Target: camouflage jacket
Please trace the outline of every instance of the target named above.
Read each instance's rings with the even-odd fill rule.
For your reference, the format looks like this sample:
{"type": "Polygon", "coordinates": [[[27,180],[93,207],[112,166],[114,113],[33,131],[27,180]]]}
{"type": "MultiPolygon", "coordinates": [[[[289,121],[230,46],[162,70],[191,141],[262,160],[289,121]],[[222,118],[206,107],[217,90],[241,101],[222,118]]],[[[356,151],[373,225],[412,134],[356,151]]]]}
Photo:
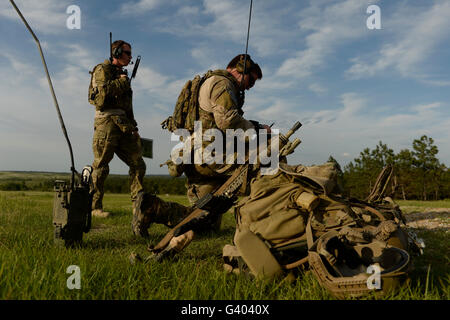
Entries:
{"type": "Polygon", "coordinates": [[[96,107],[97,112],[108,112],[108,110],[122,110],[125,112],[125,116],[137,127],[133,112],[132,103],[132,90],[128,78],[124,77],[120,77],[121,72],[121,68],[114,65],[107,58],[104,62],[93,68],[91,82],[89,88],[89,102],[96,107]]]}
{"type": "Polygon", "coordinates": [[[212,76],[208,77],[201,86],[199,92],[199,116],[202,123],[203,131],[212,128],[217,128],[223,131],[227,129],[241,129],[246,130],[254,127],[252,123],[244,118],[242,108],[243,101],[240,100],[239,84],[235,78],[228,72],[224,70],[214,70],[212,76]]]}

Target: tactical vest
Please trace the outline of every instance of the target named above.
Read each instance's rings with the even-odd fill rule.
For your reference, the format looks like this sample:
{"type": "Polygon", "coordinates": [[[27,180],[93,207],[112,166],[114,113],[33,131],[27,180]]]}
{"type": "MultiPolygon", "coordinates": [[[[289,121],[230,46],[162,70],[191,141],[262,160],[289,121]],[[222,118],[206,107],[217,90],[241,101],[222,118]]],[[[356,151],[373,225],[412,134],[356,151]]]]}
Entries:
{"type": "MultiPolygon", "coordinates": [[[[200,120],[202,125],[202,133],[209,129],[217,128],[213,113],[205,111],[200,107],[198,99],[201,86],[207,79],[213,76],[219,76],[224,77],[236,85],[236,79],[228,72],[224,70],[210,70],[202,76],[196,75],[193,79],[186,82],[177,100],[173,114],[161,123],[163,129],[173,132],[178,129],[186,129],[192,134],[195,128],[195,121],[200,120]]],[[[231,168],[232,164],[214,165],[195,165],[191,167],[180,164],[177,165],[170,161],[165,162],[169,168],[169,173],[173,176],[179,176],[184,172],[191,177],[199,174],[206,177],[216,177],[231,168]]],[[[243,100],[239,100],[237,108],[240,115],[243,114],[242,108],[243,100]]],[[[202,144],[203,149],[212,142],[204,140],[202,144]]],[[[225,147],[226,138],[224,134],[223,144],[225,147]]],[[[192,161],[194,161],[194,152],[191,152],[192,161]]],[[[194,146],[192,143],[191,147],[193,151],[194,146]]]]}
{"type": "Polygon", "coordinates": [[[107,91],[103,88],[99,88],[97,85],[96,73],[98,68],[102,68],[105,70],[106,78],[108,78],[104,80],[114,80],[119,78],[118,68],[113,65],[106,60],[106,61],[95,66],[91,72],[90,70],[91,77],[88,94],[88,99],[89,103],[95,106],[97,111],[103,111],[109,109],[121,109],[127,112],[130,112],[132,108],[132,91],[131,89],[126,93],[119,96],[114,96],[114,97],[107,95],[107,91]]]}

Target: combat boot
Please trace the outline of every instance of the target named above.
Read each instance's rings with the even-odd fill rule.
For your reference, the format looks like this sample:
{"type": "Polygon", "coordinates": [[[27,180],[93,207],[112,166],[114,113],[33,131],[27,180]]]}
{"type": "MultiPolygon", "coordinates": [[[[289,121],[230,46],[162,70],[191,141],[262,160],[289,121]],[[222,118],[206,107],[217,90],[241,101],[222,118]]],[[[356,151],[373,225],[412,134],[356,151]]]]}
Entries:
{"type": "Polygon", "coordinates": [[[133,233],[137,236],[141,236],[145,238],[149,237],[148,229],[153,221],[151,218],[152,208],[151,203],[152,195],[145,193],[142,191],[138,193],[136,200],[133,201],[133,216],[131,226],[132,224],[132,229],[133,233]]]}
{"type": "Polygon", "coordinates": [[[103,211],[103,209],[95,209],[91,211],[92,215],[92,216],[101,218],[105,218],[110,216],[110,212],[103,211]]]}

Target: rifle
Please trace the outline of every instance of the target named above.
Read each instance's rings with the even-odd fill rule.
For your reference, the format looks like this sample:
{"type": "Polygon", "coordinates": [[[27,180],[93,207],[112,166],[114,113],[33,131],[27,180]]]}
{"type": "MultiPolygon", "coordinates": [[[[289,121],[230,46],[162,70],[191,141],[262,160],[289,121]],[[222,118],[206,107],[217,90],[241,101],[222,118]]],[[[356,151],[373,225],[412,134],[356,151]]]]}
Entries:
{"type": "MultiPolygon", "coordinates": [[[[147,249],[157,255],[156,256],[156,260],[161,260],[167,252],[168,255],[170,249],[168,246],[171,239],[180,235],[192,229],[192,227],[207,215],[209,210],[214,211],[215,214],[219,213],[223,213],[224,203],[235,200],[236,195],[236,191],[240,189],[241,185],[246,182],[247,175],[249,168],[249,164],[243,164],[236,169],[230,178],[221,186],[216,191],[207,194],[197,201],[192,208],[193,210],[190,214],[168,232],[160,242],[155,247],[147,249]]],[[[281,134],[279,136],[281,151],[286,146],[291,144],[289,150],[293,150],[292,145],[289,141],[289,137],[299,129],[303,125],[299,122],[296,122],[292,128],[285,135],[281,134]]],[[[299,145],[300,140],[296,139],[295,147],[299,145]]],[[[284,156],[282,153],[280,156],[284,156]]]]}

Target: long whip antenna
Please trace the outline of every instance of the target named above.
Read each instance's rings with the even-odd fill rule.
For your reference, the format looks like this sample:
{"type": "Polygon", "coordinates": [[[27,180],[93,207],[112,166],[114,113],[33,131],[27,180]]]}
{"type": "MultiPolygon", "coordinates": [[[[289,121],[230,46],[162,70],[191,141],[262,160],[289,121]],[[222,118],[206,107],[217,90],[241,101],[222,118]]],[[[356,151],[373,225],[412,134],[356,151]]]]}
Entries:
{"type": "Polygon", "coordinates": [[[112,47],[112,32],[110,32],[109,35],[109,40],[110,56],[110,61],[112,64],[113,60],[112,47]]]}
{"type": "MultiPolygon", "coordinates": [[[[246,44],[244,60],[244,68],[242,78],[241,76],[240,86],[242,89],[242,84],[244,77],[246,73],[246,69],[247,63],[246,65],[247,59],[248,47],[250,31],[251,18],[252,12],[252,6],[253,0],[250,0],[250,4],[248,22],[248,26],[247,33],[246,44]]],[[[245,97],[245,90],[244,88],[241,92],[242,97],[245,97]]]]}
{"type": "Polygon", "coordinates": [[[71,161],[71,170],[72,174],[71,183],[71,187],[73,190],[74,184],[75,168],[72,147],[64,123],[60,110],[51,80],[46,63],[40,43],[38,39],[24,17],[16,5],[13,0],[10,0],[11,3],[24,23],[26,27],[29,31],[37,44],[40,53],[41,59],[45,69],[46,75],[51,92],[56,109],[61,127],[67,142],[69,148],[71,161]]]}

